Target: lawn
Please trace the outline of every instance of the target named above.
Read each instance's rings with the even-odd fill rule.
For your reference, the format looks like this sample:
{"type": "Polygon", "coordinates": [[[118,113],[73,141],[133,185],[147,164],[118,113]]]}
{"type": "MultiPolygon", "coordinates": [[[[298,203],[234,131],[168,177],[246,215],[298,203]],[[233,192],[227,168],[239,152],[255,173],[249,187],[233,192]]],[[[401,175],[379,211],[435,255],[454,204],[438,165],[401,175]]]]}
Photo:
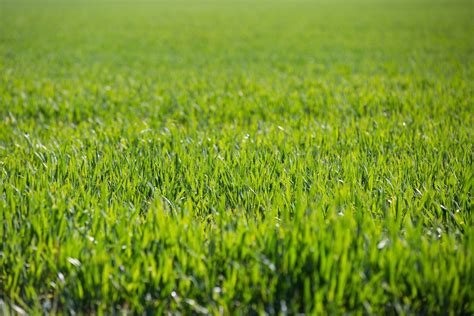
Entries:
{"type": "Polygon", "coordinates": [[[0,0],[0,313],[112,314],[117,313],[176,314],[474,314],[473,140],[474,112],[474,5],[472,1],[375,0],[321,1],[259,0],[170,1],[0,0]]]}

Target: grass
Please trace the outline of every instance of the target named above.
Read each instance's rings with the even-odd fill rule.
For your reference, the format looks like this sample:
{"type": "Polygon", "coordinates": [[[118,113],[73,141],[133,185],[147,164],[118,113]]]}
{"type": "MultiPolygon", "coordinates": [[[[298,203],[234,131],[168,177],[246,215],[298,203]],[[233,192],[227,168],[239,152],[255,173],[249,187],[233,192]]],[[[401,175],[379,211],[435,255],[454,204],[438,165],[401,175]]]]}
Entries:
{"type": "Polygon", "coordinates": [[[473,230],[473,141],[474,16],[472,1],[308,1],[206,2],[30,1],[0,1],[0,307],[1,313],[110,313],[281,314],[384,314],[474,314],[473,230]]]}

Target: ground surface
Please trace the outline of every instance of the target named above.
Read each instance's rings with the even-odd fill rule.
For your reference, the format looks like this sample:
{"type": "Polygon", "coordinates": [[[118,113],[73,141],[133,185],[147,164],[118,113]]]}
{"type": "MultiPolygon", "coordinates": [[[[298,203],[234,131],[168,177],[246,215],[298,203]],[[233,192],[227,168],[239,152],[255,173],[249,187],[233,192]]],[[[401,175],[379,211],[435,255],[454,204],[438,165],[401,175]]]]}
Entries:
{"type": "Polygon", "coordinates": [[[473,268],[474,231],[472,218],[473,144],[474,9],[472,1],[304,1],[211,2],[45,1],[0,1],[0,292],[3,311],[52,311],[84,313],[103,311],[226,313],[362,312],[367,313],[474,313],[473,268]]]}

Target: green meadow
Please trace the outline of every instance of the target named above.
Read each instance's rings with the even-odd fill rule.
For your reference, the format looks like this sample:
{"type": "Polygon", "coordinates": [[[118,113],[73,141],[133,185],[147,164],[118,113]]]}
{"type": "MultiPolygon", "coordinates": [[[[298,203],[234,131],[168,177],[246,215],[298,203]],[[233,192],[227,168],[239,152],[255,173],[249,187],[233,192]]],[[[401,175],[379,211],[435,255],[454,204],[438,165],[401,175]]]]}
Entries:
{"type": "Polygon", "coordinates": [[[174,1],[0,0],[0,314],[209,314],[213,315],[374,314],[474,314],[473,140],[474,112],[474,3],[470,1],[375,0],[321,1],[257,0],[174,1]]]}

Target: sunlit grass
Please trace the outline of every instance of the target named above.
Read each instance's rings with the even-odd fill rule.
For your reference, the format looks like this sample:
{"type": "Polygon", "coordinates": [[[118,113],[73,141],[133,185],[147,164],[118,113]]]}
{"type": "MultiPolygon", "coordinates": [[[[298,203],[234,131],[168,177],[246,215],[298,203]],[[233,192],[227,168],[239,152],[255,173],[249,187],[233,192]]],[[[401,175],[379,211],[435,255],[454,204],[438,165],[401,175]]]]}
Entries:
{"type": "Polygon", "coordinates": [[[286,313],[383,313],[466,314],[474,313],[472,201],[473,172],[472,161],[474,22],[471,2],[374,1],[326,2],[138,2],[5,2],[0,2],[0,299],[0,312],[112,313],[118,311],[155,313],[172,312],[213,314],[286,313]]]}

